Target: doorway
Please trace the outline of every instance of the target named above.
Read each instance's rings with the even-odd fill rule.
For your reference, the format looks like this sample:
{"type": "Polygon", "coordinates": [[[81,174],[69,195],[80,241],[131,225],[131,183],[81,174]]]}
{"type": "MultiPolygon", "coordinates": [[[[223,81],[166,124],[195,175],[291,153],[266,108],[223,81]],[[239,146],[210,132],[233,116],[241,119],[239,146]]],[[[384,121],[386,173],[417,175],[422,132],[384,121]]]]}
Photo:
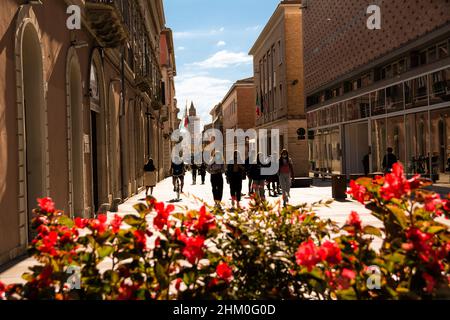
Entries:
{"type": "Polygon", "coordinates": [[[358,123],[350,124],[345,126],[345,154],[346,174],[350,175],[355,174],[364,174],[363,158],[369,151],[369,133],[368,122],[362,122],[358,123]]]}
{"type": "Polygon", "coordinates": [[[93,204],[94,212],[98,212],[100,206],[99,199],[100,201],[99,190],[99,173],[101,168],[99,168],[98,154],[98,115],[95,111],[91,110],[91,136],[92,142],[91,140],[92,158],[92,169],[93,167],[92,173],[93,177],[92,181],[93,185],[93,204]]]}
{"type": "MultiPolygon", "coordinates": [[[[23,70],[23,90],[25,118],[25,142],[26,174],[27,210],[29,225],[30,227],[33,214],[32,211],[36,206],[36,199],[44,197],[46,192],[45,183],[46,178],[45,169],[46,162],[45,133],[44,129],[45,119],[42,54],[38,34],[32,25],[28,24],[25,28],[23,35],[22,60],[23,70]]],[[[28,227],[28,231],[29,239],[32,239],[31,228],[28,227]]]]}

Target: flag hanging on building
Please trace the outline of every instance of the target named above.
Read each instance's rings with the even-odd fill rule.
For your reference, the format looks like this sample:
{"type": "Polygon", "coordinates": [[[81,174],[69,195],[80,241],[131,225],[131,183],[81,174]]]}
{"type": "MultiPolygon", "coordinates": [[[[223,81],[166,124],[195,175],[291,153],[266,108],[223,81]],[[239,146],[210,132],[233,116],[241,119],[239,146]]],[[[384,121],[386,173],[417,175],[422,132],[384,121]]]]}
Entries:
{"type": "Polygon", "coordinates": [[[189,116],[187,115],[184,120],[184,127],[187,128],[188,128],[189,124],[189,116]]]}
{"type": "Polygon", "coordinates": [[[265,108],[265,101],[263,93],[262,92],[260,93],[261,97],[261,114],[264,114],[265,108]]]}
{"type": "Polygon", "coordinates": [[[256,102],[256,113],[258,117],[261,115],[261,105],[259,93],[257,93],[256,102]]]}

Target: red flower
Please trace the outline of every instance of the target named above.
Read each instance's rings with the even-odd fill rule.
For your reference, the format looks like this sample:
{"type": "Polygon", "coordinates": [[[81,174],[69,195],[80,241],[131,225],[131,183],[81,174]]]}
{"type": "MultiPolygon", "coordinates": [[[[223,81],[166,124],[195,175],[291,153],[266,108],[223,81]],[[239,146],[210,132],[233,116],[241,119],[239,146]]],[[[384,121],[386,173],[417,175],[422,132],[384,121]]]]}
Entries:
{"type": "Polygon", "coordinates": [[[320,250],[314,243],[311,239],[306,242],[302,243],[299,247],[295,255],[297,264],[301,266],[307,267],[309,273],[317,264],[323,260],[322,255],[320,250]]]}
{"type": "Polygon", "coordinates": [[[424,207],[427,212],[435,212],[437,209],[442,203],[442,202],[441,198],[439,194],[431,194],[433,195],[429,195],[425,196],[424,203],[425,201],[425,205],[424,207]]]}
{"type": "MultiPolygon", "coordinates": [[[[346,223],[346,225],[354,227],[354,232],[362,231],[362,222],[358,213],[354,211],[352,211],[346,223]]],[[[353,232],[349,232],[352,233],[354,233],[353,232]]]]}
{"type": "Polygon", "coordinates": [[[432,249],[432,245],[430,241],[434,236],[433,234],[426,233],[421,231],[420,229],[414,227],[409,229],[406,233],[406,237],[411,241],[413,245],[415,250],[416,250],[420,253],[425,253],[425,255],[428,255],[432,249]]]}
{"type": "Polygon", "coordinates": [[[177,278],[175,284],[175,288],[178,292],[180,290],[181,284],[183,281],[181,278],[177,278]]]}
{"type": "Polygon", "coordinates": [[[119,232],[122,224],[123,218],[116,214],[114,217],[113,221],[112,219],[110,226],[111,225],[113,233],[115,233],[115,234],[119,232]]]}
{"type": "Polygon", "coordinates": [[[139,230],[137,230],[133,232],[135,239],[137,248],[141,250],[146,250],[147,246],[147,241],[146,232],[139,230]]]}
{"type": "Polygon", "coordinates": [[[446,212],[450,212],[450,200],[444,200],[443,203],[443,208],[446,212]]]}
{"type": "Polygon", "coordinates": [[[409,182],[405,179],[403,166],[399,163],[393,164],[393,172],[386,175],[384,184],[380,191],[382,197],[385,201],[389,201],[394,198],[400,199],[405,195],[409,195],[411,191],[411,187],[409,182]]]}
{"type": "Polygon", "coordinates": [[[233,277],[232,269],[229,267],[227,263],[223,262],[222,262],[217,266],[216,271],[218,278],[223,280],[227,282],[227,283],[231,282],[231,281],[233,277]]]}
{"type": "Polygon", "coordinates": [[[107,222],[107,216],[103,214],[99,214],[97,219],[94,219],[90,221],[90,227],[100,235],[102,235],[107,229],[106,220],[107,222]]]}
{"type": "Polygon", "coordinates": [[[74,222],[75,222],[76,227],[80,229],[83,229],[87,227],[89,223],[89,220],[88,219],[84,219],[79,217],[77,217],[74,222]]]}
{"type": "Polygon", "coordinates": [[[341,251],[338,244],[334,242],[326,241],[321,247],[322,254],[322,258],[326,260],[329,264],[335,265],[339,264],[342,260],[342,256],[341,251]]]}
{"type": "Polygon", "coordinates": [[[204,206],[203,205],[199,212],[198,218],[196,219],[192,219],[192,221],[188,221],[184,224],[188,227],[190,227],[202,234],[207,234],[208,232],[216,227],[215,218],[215,217],[208,212],[206,211],[206,207],[204,206]]]}
{"type": "Polygon", "coordinates": [[[185,234],[181,234],[179,238],[179,240],[183,242],[185,245],[184,250],[183,248],[182,253],[187,259],[191,264],[193,264],[197,261],[203,258],[204,254],[203,248],[205,240],[203,236],[189,237],[188,238],[185,234]]]}
{"type": "Polygon", "coordinates": [[[423,273],[423,275],[422,276],[426,283],[426,289],[425,289],[427,293],[431,294],[433,291],[436,285],[436,281],[432,276],[427,273],[423,273]]]}
{"type": "Polygon", "coordinates": [[[136,291],[139,290],[140,286],[139,284],[127,285],[129,284],[122,283],[119,289],[119,295],[118,300],[124,301],[137,300],[136,295],[136,291]]]}
{"type": "Polygon", "coordinates": [[[6,285],[4,284],[0,281],[0,300],[6,299],[5,298],[6,285]]]}
{"type": "Polygon", "coordinates": [[[356,278],[356,274],[355,271],[354,271],[346,268],[345,267],[342,271],[341,275],[345,278],[349,279],[350,280],[354,280],[356,278]]]}
{"type": "Polygon", "coordinates": [[[54,213],[55,209],[55,205],[51,198],[48,197],[46,198],[37,199],[38,203],[39,206],[41,210],[47,213],[54,213]]]}
{"type": "Polygon", "coordinates": [[[156,203],[155,202],[154,207],[157,213],[157,215],[154,219],[153,221],[154,225],[157,229],[161,230],[165,227],[164,226],[168,225],[168,219],[170,215],[174,210],[176,208],[172,205],[167,205],[169,206],[165,207],[164,203],[156,203]]]}
{"type": "Polygon", "coordinates": [[[367,189],[363,186],[357,183],[356,181],[352,180],[350,183],[350,190],[346,193],[350,195],[355,199],[362,204],[363,204],[370,199],[370,195],[368,194],[367,189]]]}
{"type": "Polygon", "coordinates": [[[359,248],[359,245],[357,241],[353,240],[351,240],[348,242],[350,245],[350,246],[355,253],[359,248]]]}
{"type": "Polygon", "coordinates": [[[43,253],[51,254],[49,255],[54,256],[58,255],[57,254],[57,250],[55,248],[56,245],[58,240],[58,233],[54,231],[52,231],[47,234],[49,235],[45,235],[42,240],[42,245],[37,249],[43,253]]]}

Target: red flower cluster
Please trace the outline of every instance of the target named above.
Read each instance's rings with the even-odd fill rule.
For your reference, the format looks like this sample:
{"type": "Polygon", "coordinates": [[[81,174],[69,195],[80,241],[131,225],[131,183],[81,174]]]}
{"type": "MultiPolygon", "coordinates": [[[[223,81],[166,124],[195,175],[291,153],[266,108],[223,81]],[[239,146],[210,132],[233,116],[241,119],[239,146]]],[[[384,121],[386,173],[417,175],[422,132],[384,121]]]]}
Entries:
{"type": "Polygon", "coordinates": [[[433,269],[437,272],[443,271],[443,265],[442,260],[446,258],[450,252],[450,245],[449,243],[439,248],[434,249],[433,246],[435,238],[433,234],[423,232],[417,228],[412,228],[408,229],[406,236],[410,242],[404,245],[403,248],[409,251],[414,249],[415,251],[423,262],[427,263],[429,268],[433,269]]]}
{"type": "Polygon", "coordinates": [[[354,211],[352,211],[346,223],[346,225],[351,226],[354,228],[353,232],[349,232],[353,234],[362,230],[362,222],[358,213],[354,211]]]}
{"type": "Polygon", "coordinates": [[[299,247],[295,255],[297,264],[308,268],[309,273],[318,263],[325,261],[333,265],[339,264],[342,260],[342,256],[341,251],[337,243],[335,243],[328,241],[324,243],[321,247],[316,246],[311,239],[306,242],[302,243],[299,247]]]}
{"type": "Polygon", "coordinates": [[[203,250],[205,238],[203,236],[189,237],[184,234],[179,235],[179,240],[183,242],[185,245],[184,249],[182,250],[182,254],[186,257],[188,261],[192,264],[196,263],[198,260],[202,259],[204,255],[204,251],[203,250]]]}
{"type": "Polygon", "coordinates": [[[42,211],[48,213],[54,213],[55,211],[55,205],[51,198],[48,197],[46,198],[37,199],[38,203],[39,206],[42,211]]]}
{"type": "Polygon", "coordinates": [[[185,222],[185,226],[188,228],[191,228],[199,233],[204,235],[208,234],[208,232],[216,227],[215,217],[208,212],[207,211],[205,206],[203,206],[200,210],[197,218],[193,217],[189,214],[188,217],[190,219],[185,222]]]}
{"type": "Polygon", "coordinates": [[[338,244],[334,242],[326,241],[321,247],[321,253],[323,258],[330,264],[335,265],[339,264],[342,260],[342,256],[341,251],[338,244]]]}
{"type": "Polygon", "coordinates": [[[116,234],[120,231],[123,219],[118,215],[116,214],[110,224],[112,229],[112,231],[115,235],[116,234]]]}
{"type": "Polygon", "coordinates": [[[442,212],[443,211],[439,210],[443,204],[442,200],[439,194],[432,194],[425,196],[424,203],[424,209],[428,212],[435,212],[438,216],[442,216],[442,212]]]}
{"type": "Polygon", "coordinates": [[[140,250],[144,250],[144,252],[147,248],[147,239],[146,234],[144,231],[140,230],[136,230],[135,232],[134,230],[134,235],[136,243],[136,247],[140,250]]]}
{"type": "Polygon", "coordinates": [[[138,284],[134,284],[130,285],[123,283],[122,283],[119,289],[119,295],[118,300],[123,301],[130,301],[137,300],[136,296],[136,292],[138,291],[141,286],[138,284]]]}
{"type": "Polygon", "coordinates": [[[380,191],[381,196],[385,201],[389,201],[394,198],[399,199],[406,195],[410,195],[412,190],[420,186],[420,182],[419,181],[420,175],[417,175],[411,179],[407,180],[404,174],[404,169],[401,163],[397,163],[393,165],[393,171],[385,176],[384,184],[380,191]]]}
{"type": "Polygon", "coordinates": [[[154,225],[158,230],[163,230],[164,226],[168,225],[168,220],[170,215],[175,209],[176,208],[172,205],[168,205],[166,208],[164,204],[165,203],[158,203],[154,202],[154,207],[157,213],[157,215],[154,219],[153,221],[154,225]]]}
{"type": "Polygon", "coordinates": [[[223,262],[222,262],[217,266],[216,271],[217,275],[219,279],[223,280],[228,283],[230,283],[231,282],[233,278],[233,274],[232,270],[227,263],[223,262]]]}
{"type": "Polygon", "coordinates": [[[355,271],[345,268],[339,273],[330,271],[329,270],[325,271],[325,275],[327,276],[329,286],[335,290],[345,290],[349,288],[351,284],[351,280],[352,281],[356,279],[356,275],[355,271]]]}
{"type": "Polygon", "coordinates": [[[356,181],[352,180],[350,183],[350,190],[346,193],[350,195],[355,199],[363,205],[366,201],[370,200],[370,196],[365,187],[357,183],[356,181]]]}
{"type": "Polygon", "coordinates": [[[95,232],[96,232],[100,235],[102,235],[108,228],[107,223],[106,225],[107,220],[107,216],[104,214],[99,214],[97,218],[98,219],[94,219],[90,220],[89,224],[91,229],[95,232]]]}

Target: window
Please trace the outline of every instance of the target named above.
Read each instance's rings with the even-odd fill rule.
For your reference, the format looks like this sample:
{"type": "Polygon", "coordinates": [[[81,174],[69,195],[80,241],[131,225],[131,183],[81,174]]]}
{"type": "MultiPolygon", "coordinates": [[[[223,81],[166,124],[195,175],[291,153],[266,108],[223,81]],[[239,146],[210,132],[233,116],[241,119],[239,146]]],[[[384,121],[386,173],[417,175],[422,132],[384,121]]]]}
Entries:
{"type": "Polygon", "coordinates": [[[283,52],[282,54],[283,50],[282,52],[281,40],[279,40],[278,43],[278,52],[279,60],[279,64],[282,64],[283,62],[283,52]]]}
{"type": "Polygon", "coordinates": [[[429,78],[430,82],[429,86],[430,88],[430,104],[435,104],[450,101],[450,68],[448,68],[431,74],[429,78]]]}
{"type": "Polygon", "coordinates": [[[419,65],[423,65],[427,64],[427,50],[424,50],[419,53],[419,65]]]}
{"type": "Polygon", "coordinates": [[[380,115],[385,114],[386,110],[385,105],[385,91],[386,90],[382,89],[375,92],[370,93],[372,110],[372,116],[380,115]]]}
{"type": "Polygon", "coordinates": [[[399,84],[394,86],[386,88],[386,108],[388,112],[392,112],[399,111],[404,109],[404,95],[403,84],[399,84]]]}
{"type": "Polygon", "coordinates": [[[407,110],[409,109],[428,105],[428,91],[427,76],[423,76],[418,78],[405,82],[405,95],[406,99],[405,101],[407,110]]]}
{"type": "Polygon", "coordinates": [[[431,63],[437,60],[437,53],[436,46],[431,46],[433,47],[428,48],[428,57],[427,62],[430,63],[431,63]]]}
{"type": "MultiPolygon", "coordinates": [[[[448,57],[449,53],[448,52],[448,47],[447,42],[444,42],[437,45],[437,49],[438,59],[442,59],[448,57]]],[[[450,45],[450,40],[449,43],[450,45]]]]}

